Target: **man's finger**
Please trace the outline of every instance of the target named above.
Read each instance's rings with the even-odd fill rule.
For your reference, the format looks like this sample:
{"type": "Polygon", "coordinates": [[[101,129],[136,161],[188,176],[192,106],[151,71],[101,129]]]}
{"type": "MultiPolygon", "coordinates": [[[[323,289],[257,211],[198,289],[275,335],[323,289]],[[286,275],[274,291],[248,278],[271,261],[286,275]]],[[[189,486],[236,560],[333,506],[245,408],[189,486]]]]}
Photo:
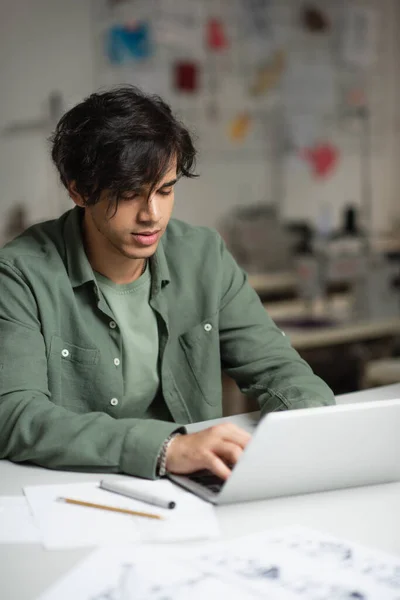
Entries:
{"type": "Polygon", "coordinates": [[[244,450],[238,445],[234,443],[225,440],[221,440],[220,444],[214,449],[215,454],[216,454],[221,458],[229,465],[235,465],[238,461],[244,450]]]}
{"type": "Polygon", "coordinates": [[[219,477],[224,480],[228,479],[231,473],[231,471],[227,465],[219,457],[214,454],[210,453],[208,459],[208,463],[206,466],[210,471],[219,477]]]}
{"type": "Polygon", "coordinates": [[[251,435],[246,431],[242,429],[231,423],[229,423],[216,427],[220,427],[220,434],[223,439],[236,444],[243,449],[245,448],[251,439],[251,435]]]}

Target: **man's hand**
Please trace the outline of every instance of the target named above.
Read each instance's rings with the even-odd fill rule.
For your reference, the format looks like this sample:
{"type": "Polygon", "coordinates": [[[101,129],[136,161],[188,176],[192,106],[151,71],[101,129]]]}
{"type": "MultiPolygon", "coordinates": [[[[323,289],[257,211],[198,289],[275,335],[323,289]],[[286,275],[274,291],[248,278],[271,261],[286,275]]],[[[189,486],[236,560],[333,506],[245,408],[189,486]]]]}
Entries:
{"type": "Polygon", "coordinates": [[[235,465],[251,438],[250,434],[233,424],[226,423],[213,426],[200,432],[178,436],[173,439],[167,451],[166,464],[167,471],[177,474],[188,474],[203,469],[207,469],[226,481],[232,470],[226,465],[235,465]]]}

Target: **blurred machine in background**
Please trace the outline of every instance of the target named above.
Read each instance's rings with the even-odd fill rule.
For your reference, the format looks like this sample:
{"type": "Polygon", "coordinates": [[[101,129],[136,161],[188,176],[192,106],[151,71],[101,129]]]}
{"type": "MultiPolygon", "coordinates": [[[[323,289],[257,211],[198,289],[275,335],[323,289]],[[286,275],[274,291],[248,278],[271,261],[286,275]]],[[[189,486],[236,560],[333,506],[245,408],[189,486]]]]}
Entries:
{"type": "Polygon", "coordinates": [[[248,273],[272,273],[282,271],[291,271],[294,267],[294,256],[291,246],[290,234],[278,218],[276,209],[272,206],[260,204],[247,207],[238,207],[232,210],[221,223],[219,230],[229,249],[240,265],[248,273]]]}
{"type": "Polygon", "coordinates": [[[332,235],[316,235],[304,252],[296,257],[296,271],[299,295],[305,302],[311,315],[317,301],[327,301],[329,288],[344,286],[351,295],[347,317],[348,321],[376,319],[389,316],[400,317],[399,268],[398,256],[392,257],[386,253],[373,248],[371,241],[359,228],[357,222],[357,214],[354,208],[347,207],[344,213],[344,222],[342,228],[332,235]]]}
{"type": "MultiPolygon", "coordinates": [[[[259,294],[268,312],[276,323],[289,337],[300,354],[337,394],[361,388],[371,379],[366,377],[371,361],[390,358],[397,354],[400,325],[400,243],[393,244],[390,250],[372,240],[358,225],[356,209],[347,206],[343,214],[343,223],[336,231],[322,227],[314,229],[306,223],[284,223],[278,219],[272,206],[256,206],[236,209],[221,223],[220,230],[228,247],[244,270],[248,272],[250,282],[259,294]],[[275,285],[283,281],[282,287],[275,285]]],[[[238,396],[238,411],[251,406],[238,396]]],[[[227,396],[233,398],[232,385],[227,385],[227,396]]]]}

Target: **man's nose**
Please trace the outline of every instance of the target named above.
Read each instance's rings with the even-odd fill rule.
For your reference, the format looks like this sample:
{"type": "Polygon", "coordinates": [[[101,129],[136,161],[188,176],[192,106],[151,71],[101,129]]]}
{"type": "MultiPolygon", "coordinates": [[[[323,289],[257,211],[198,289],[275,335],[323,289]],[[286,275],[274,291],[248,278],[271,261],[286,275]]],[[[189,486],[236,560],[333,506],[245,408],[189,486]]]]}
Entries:
{"type": "Polygon", "coordinates": [[[153,222],[157,223],[160,217],[158,202],[156,194],[152,194],[149,198],[144,199],[139,212],[139,219],[142,221],[153,222]]]}

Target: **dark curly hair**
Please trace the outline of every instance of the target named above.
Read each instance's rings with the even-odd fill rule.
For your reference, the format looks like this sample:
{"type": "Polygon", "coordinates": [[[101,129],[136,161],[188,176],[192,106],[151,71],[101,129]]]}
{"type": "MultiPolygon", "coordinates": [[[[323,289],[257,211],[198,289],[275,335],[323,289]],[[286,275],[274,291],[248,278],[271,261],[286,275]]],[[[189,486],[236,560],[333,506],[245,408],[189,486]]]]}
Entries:
{"type": "Polygon", "coordinates": [[[141,190],[144,185],[150,185],[150,193],[168,171],[172,160],[177,159],[177,177],[194,177],[196,152],[190,133],[173,115],[170,108],[160,97],[147,95],[134,86],[123,86],[103,92],[94,93],[63,115],[50,139],[52,146],[51,157],[59,172],[61,181],[67,189],[71,182],[75,181],[76,189],[88,205],[97,204],[102,190],[110,190],[110,201],[118,205],[118,201],[125,193],[141,190]]]}

